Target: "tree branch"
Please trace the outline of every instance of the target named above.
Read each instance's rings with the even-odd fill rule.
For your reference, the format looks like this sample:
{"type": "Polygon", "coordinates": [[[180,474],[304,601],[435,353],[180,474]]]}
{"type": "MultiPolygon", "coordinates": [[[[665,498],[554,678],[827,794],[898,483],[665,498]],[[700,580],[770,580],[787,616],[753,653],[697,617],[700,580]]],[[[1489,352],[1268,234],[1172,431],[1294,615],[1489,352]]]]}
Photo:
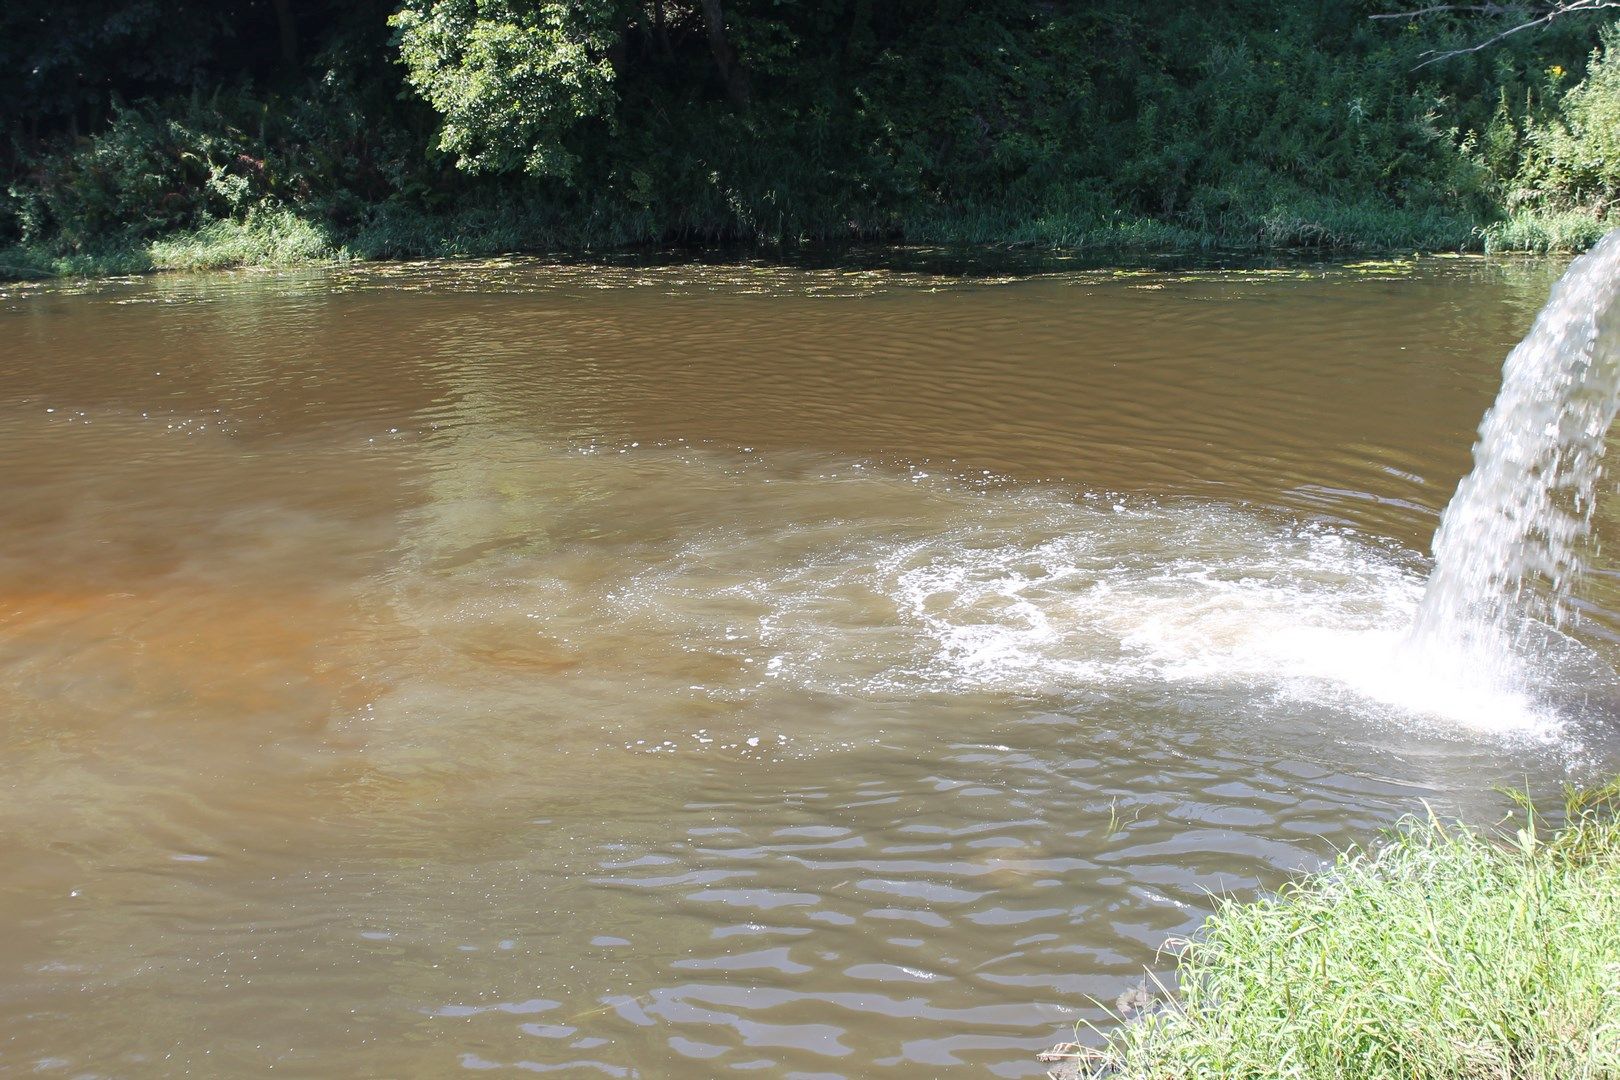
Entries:
{"type": "Polygon", "coordinates": [[[1591,13],[1608,9],[1620,9],[1620,0],[1550,0],[1532,4],[1487,3],[1479,4],[1435,4],[1405,12],[1372,14],[1371,19],[1395,19],[1414,20],[1435,14],[1450,13],[1465,13],[1483,15],[1515,15],[1523,20],[1471,46],[1422,54],[1424,59],[1411,70],[1416,70],[1455,57],[1479,52],[1523,31],[1544,27],[1565,16],[1591,13]]]}
{"type": "Polygon", "coordinates": [[[1412,20],[1439,13],[1465,13],[1496,15],[1498,14],[1525,13],[1525,6],[1492,3],[1471,5],[1457,4],[1436,4],[1426,7],[1409,11],[1374,14],[1368,17],[1373,20],[1384,20],[1401,19],[1412,20]]]}

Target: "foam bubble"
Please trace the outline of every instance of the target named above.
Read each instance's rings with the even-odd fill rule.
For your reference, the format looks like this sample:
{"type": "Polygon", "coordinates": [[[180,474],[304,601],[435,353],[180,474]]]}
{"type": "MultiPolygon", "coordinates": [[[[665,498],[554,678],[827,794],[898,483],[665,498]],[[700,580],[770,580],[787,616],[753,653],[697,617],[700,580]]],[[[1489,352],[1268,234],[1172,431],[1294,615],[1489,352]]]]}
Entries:
{"type": "MultiPolygon", "coordinates": [[[[1415,556],[1363,537],[1323,527],[1302,527],[1212,504],[1095,510],[1082,505],[1049,514],[1033,543],[1024,513],[1014,514],[1003,536],[992,517],[929,539],[844,554],[753,590],[772,603],[760,633],[776,650],[772,671],[843,692],[895,693],[926,688],[1040,694],[1164,685],[1241,690],[1250,697],[1288,700],[1495,735],[1555,738],[1565,725],[1549,695],[1548,655],[1526,658],[1511,649],[1493,653],[1476,644],[1414,649],[1406,639],[1424,590],[1415,556]],[[892,662],[853,680],[851,658],[839,655],[838,612],[825,598],[858,584],[893,606],[895,632],[877,648],[872,634],[863,635],[869,661],[888,656],[892,662]]],[[[1599,679],[1603,666],[1574,641],[1543,627],[1536,649],[1599,679]]]]}

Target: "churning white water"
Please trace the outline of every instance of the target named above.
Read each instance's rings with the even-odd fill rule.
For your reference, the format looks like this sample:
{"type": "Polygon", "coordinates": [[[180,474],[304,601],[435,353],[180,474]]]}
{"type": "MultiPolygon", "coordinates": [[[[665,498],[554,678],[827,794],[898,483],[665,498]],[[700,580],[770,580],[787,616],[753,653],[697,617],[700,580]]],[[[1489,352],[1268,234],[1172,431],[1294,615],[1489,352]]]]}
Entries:
{"type": "Polygon", "coordinates": [[[1435,564],[1426,584],[1389,552],[1342,533],[1314,528],[1278,529],[1211,506],[1070,508],[1043,543],[1029,522],[1000,538],[981,512],[969,530],[864,553],[847,567],[814,562],[800,581],[813,603],[787,602],[798,576],[789,571],[752,590],[776,609],[761,621],[762,638],[782,646],[765,670],[774,675],[794,672],[814,683],[860,671],[852,657],[829,663],[841,634],[825,634],[829,595],[851,589],[886,598],[896,608],[892,625],[921,632],[926,660],[857,678],[867,687],[914,691],[925,686],[1035,693],[1058,686],[1239,686],[1252,697],[1435,719],[1476,731],[1549,736],[1562,731],[1566,716],[1614,677],[1591,651],[1561,631],[1594,513],[1607,435],[1620,405],[1620,234],[1619,229],[1570,265],[1528,334],[1507,358],[1498,398],[1481,423],[1474,467],[1444,512],[1434,543],[1435,564]]]}
{"type": "Polygon", "coordinates": [[[1482,422],[1474,452],[1474,465],[1446,509],[1434,542],[1435,563],[1412,636],[1418,651],[1457,649],[1486,652],[1513,649],[1527,626],[1526,615],[1560,625],[1567,616],[1567,598],[1582,569],[1583,546],[1592,520],[1607,434],[1620,402],[1620,236],[1618,229],[1569,266],[1528,334],[1506,359],[1499,397],[1482,422]]]}

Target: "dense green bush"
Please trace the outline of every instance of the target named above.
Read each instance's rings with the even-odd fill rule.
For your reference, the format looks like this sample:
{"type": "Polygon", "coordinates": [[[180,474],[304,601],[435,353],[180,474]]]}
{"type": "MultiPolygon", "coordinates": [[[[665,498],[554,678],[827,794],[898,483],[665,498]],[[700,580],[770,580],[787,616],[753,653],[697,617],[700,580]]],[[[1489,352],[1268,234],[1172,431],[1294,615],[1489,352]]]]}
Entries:
{"type": "Polygon", "coordinates": [[[216,109],[194,103],[177,108],[146,103],[139,107],[117,106],[107,128],[58,154],[43,157],[31,172],[10,187],[20,238],[26,241],[52,240],[76,250],[118,233],[138,238],[199,224],[203,220],[241,216],[267,196],[272,185],[263,158],[255,155],[251,141],[226,121],[216,109]]]}
{"type": "Polygon", "coordinates": [[[1612,27],[1604,33],[1601,47],[1594,52],[1586,77],[1560,98],[1556,107],[1525,130],[1524,162],[1519,172],[1516,199],[1551,211],[1585,210],[1601,217],[1620,196],[1620,32],[1612,27]]]}

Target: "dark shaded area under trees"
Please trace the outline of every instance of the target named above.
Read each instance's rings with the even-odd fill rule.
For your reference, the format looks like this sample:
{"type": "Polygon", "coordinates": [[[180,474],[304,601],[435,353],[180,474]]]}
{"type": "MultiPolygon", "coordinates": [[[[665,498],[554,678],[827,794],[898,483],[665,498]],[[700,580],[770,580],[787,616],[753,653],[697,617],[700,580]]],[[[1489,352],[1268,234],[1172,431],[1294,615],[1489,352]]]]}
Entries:
{"type": "Polygon", "coordinates": [[[1143,4],[1124,0],[825,0],[86,0],[69,4],[13,0],[0,9],[0,259],[14,273],[546,249],[745,241],[778,244],[850,239],[1172,249],[1579,247],[1603,231],[1620,185],[1620,44],[1611,10],[1572,15],[1464,52],[1543,9],[1491,4],[1409,18],[1374,18],[1420,7],[1383,0],[1312,4],[1267,0],[1143,4]]]}

